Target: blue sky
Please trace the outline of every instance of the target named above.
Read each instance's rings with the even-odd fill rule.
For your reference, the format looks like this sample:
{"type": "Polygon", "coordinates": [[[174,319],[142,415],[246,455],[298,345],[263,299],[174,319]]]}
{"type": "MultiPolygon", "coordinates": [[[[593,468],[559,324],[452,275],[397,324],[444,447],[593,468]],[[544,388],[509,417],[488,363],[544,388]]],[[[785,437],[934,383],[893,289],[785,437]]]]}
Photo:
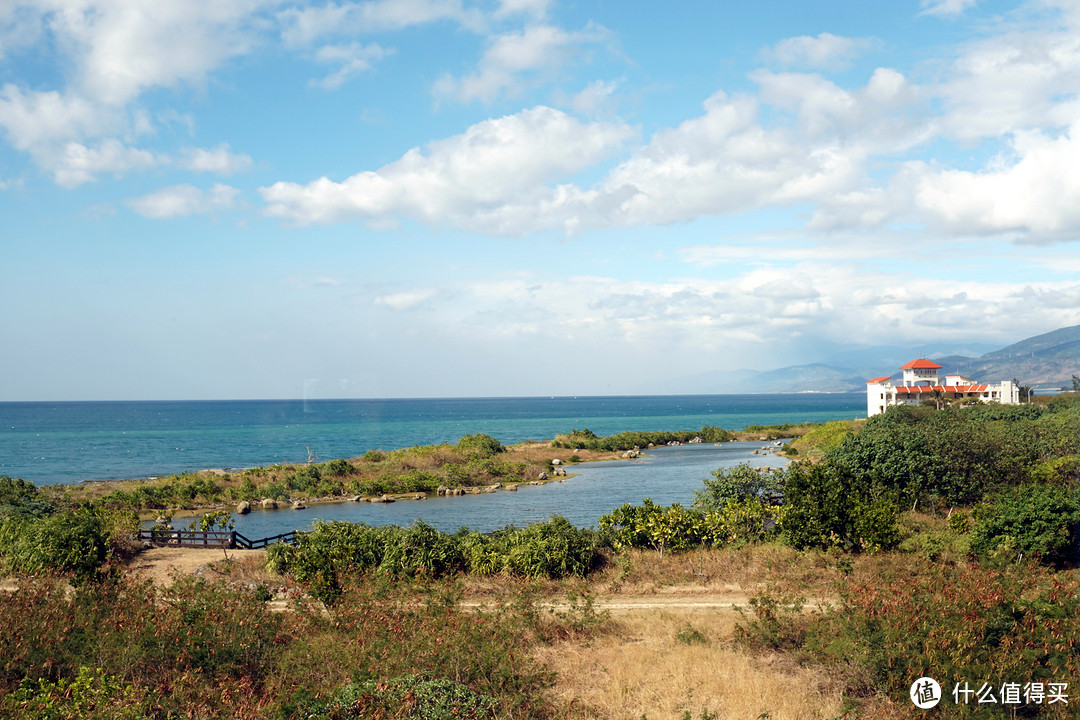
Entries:
{"type": "Polygon", "coordinates": [[[771,368],[814,361],[847,347],[1011,342],[1080,321],[1080,2],[1067,0],[759,3],[518,0],[381,0],[304,3],[269,0],[7,0],[0,9],[0,400],[463,396],[648,393],[690,389],[679,379],[713,371],[771,368]]]}

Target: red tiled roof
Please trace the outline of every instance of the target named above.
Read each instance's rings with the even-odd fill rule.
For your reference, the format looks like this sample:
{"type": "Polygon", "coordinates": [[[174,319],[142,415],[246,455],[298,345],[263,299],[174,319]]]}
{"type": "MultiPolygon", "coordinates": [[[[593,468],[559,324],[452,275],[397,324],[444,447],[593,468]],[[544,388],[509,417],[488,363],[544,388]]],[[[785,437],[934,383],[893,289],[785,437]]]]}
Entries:
{"type": "Polygon", "coordinates": [[[912,369],[941,369],[941,366],[927,359],[920,358],[912,361],[900,367],[901,370],[912,369]]]}
{"type": "Polygon", "coordinates": [[[878,377],[867,381],[867,384],[880,383],[889,380],[891,376],[881,376],[883,377],[878,377]]]}
{"type": "Polygon", "coordinates": [[[988,390],[989,386],[985,384],[977,385],[970,385],[942,386],[899,386],[894,389],[898,394],[917,394],[930,393],[936,390],[945,393],[957,393],[984,392],[988,390]]]}

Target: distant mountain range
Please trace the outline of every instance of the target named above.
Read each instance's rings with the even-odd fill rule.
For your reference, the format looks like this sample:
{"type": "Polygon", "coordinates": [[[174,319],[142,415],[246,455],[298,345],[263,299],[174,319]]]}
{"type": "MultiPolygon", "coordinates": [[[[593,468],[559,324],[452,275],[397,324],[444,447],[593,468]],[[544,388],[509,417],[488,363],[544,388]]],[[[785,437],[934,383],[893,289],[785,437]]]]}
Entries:
{"type": "Polygon", "coordinates": [[[962,347],[950,347],[942,344],[913,347],[884,346],[837,353],[818,363],[790,366],[768,371],[713,372],[679,379],[679,388],[668,392],[727,393],[828,392],[863,391],[868,379],[888,374],[900,378],[899,366],[915,358],[928,358],[943,366],[943,374],[958,374],[980,382],[996,382],[1016,378],[1023,385],[1045,390],[1072,386],[1071,377],[1080,374],[1080,325],[1060,329],[1026,339],[995,351],[992,345],[972,344],[962,347]]]}

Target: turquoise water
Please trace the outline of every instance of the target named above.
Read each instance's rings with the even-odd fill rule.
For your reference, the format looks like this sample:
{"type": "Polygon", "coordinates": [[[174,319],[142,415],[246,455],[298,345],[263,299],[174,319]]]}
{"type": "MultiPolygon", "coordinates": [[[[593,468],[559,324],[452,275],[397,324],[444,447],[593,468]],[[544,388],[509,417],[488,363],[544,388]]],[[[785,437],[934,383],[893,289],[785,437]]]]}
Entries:
{"type": "Polygon", "coordinates": [[[865,416],[865,397],[860,394],[788,394],[780,395],[734,395],[352,400],[314,400],[155,402],[0,403],[0,473],[42,484],[70,483],[91,480],[151,477],[210,468],[242,468],[282,463],[303,463],[311,452],[321,460],[359,456],[371,448],[387,449],[457,441],[463,434],[488,433],[505,444],[550,438],[573,429],[588,428],[599,435],[648,430],[694,430],[706,425],[738,430],[750,424],[821,421],[865,416]]]}

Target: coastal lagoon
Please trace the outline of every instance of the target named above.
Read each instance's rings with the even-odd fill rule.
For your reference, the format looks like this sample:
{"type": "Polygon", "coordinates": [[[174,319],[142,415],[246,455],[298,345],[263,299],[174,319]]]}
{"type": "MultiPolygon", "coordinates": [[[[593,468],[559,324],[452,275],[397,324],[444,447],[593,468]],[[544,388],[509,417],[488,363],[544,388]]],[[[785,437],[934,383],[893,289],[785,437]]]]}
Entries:
{"type": "MultiPolygon", "coordinates": [[[[269,511],[255,509],[248,515],[234,516],[235,529],[250,539],[257,539],[295,530],[308,530],[315,520],[340,520],[378,525],[409,525],[419,519],[445,532],[454,532],[464,525],[485,533],[513,524],[519,527],[559,514],[578,527],[593,527],[600,516],[625,503],[640,504],[646,497],[663,506],[673,503],[690,504],[703,479],[718,468],[744,463],[754,466],[782,467],[788,460],[772,453],[760,453],[761,442],[730,442],[719,445],[691,444],[648,450],[648,456],[636,459],[584,463],[567,467],[572,476],[538,486],[520,485],[515,493],[506,491],[453,497],[430,497],[424,500],[403,500],[392,503],[351,502],[314,504],[303,510],[282,509],[269,511]]],[[[181,528],[186,521],[179,519],[173,525],[181,528]]]]}
{"type": "Polygon", "coordinates": [[[268,465],[356,457],[373,448],[388,450],[417,445],[454,443],[465,434],[487,433],[505,444],[544,439],[585,427],[602,436],[624,431],[695,430],[707,424],[735,431],[752,424],[804,423],[865,417],[865,394],[806,394],[351,400],[280,400],[252,401],[0,403],[0,474],[43,484],[150,477],[211,468],[239,469],[268,465]]]}

